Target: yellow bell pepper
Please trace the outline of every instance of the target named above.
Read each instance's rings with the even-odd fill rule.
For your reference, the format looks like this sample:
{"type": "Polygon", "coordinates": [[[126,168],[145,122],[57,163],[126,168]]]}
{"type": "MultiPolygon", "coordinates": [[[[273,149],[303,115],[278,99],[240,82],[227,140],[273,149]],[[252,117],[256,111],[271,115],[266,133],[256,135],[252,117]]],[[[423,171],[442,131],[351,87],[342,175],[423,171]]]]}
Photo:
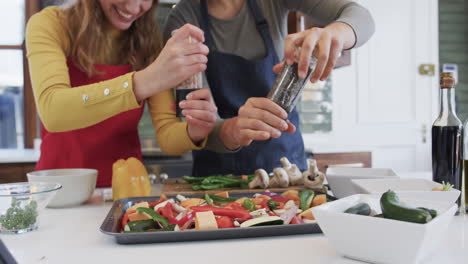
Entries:
{"type": "Polygon", "coordinates": [[[131,157],[126,160],[122,159],[117,160],[113,165],[112,187],[113,197],[113,201],[120,199],[129,197],[144,196],[151,196],[151,186],[147,171],[141,161],[133,157],[131,157]]]}

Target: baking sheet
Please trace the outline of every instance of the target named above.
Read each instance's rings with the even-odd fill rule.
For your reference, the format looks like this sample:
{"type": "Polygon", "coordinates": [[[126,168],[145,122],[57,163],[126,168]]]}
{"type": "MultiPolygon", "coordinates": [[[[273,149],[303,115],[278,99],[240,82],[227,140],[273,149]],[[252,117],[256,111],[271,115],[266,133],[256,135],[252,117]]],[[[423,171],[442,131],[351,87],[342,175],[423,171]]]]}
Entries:
{"type": "MultiPolygon", "coordinates": [[[[183,231],[151,232],[121,233],[121,220],[125,210],[139,201],[157,201],[160,197],[154,196],[152,197],[138,197],[126,198],[115,201],[107,216],[100,227],[100,231],[107,235],[114,236],[117,243],[122,244],[154,243],[169,242],[176,242],[225,239],[232,239],[256,237],[275,236],[282,236],[304,234],[322,233],[317,223],[282,225],[262,226],[243,228],[231,228],[211,230],[193,230],[183,231]]],[[[238,198],[243,197],[251,197],[253,193],[246,193],[244,194],[234,194],[229,196],[238,198]]],[[[195,195],[190,197],[200,197],[200,195],[195,195]]]]}

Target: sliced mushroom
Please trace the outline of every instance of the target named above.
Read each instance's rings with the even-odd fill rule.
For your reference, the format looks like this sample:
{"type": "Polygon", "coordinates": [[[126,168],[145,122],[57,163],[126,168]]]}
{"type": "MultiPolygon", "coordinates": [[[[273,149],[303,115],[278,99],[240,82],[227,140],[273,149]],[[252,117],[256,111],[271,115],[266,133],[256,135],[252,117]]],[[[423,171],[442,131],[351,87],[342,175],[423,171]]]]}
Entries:
{"type": "Polygon", "coordinates": [[[283,168],[275,168],[273,171],[273,178],[270,182],[269,187],[288,187],[289,185],[289,177],[285,169],[283,168]]]}
{"type": "Polygon", "coordinates": [[[296,164],[291,164],[289,160],[285,157],[281,157],[280,161],[283,167],[286,171],[288,175],[290,185],[302,185],[303,183],[303,177],[301,171],[297,168],[296,164]]]}
{"type": "Polygon", "coordinates": [[[264,189],[268,187],[270,182],[269,179],[268,173],[263,169],[257,169],[255,172],[255,177],[248,185],[249,188],[251,189],[259,187],[260,188],[264,189]]]}
{"type": "Polygon", "coordinates": [[[325,177],[324,173],[320,172],[317,167],[316,160],[314,159],[308,159],[307,162],[308,160],[309,169],[303,173],[303,177],[304,185],[306,188],[313,189],[318,189],[323,187],[323,184],[325,177]]]}

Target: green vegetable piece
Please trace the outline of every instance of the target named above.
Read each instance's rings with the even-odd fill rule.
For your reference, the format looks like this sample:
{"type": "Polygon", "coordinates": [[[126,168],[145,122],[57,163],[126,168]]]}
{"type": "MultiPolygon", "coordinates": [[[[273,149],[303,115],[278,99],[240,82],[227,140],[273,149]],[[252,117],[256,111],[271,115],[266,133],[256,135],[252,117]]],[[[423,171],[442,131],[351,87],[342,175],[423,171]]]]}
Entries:
{"type": "Polygon", "coordinates": [[[369,216],[371,212],[371,208],[370,207],[367,203],[358,203],[358,204],[347,209],[343,212],[348,213],[362,215],[369,216]]]}
{"type": "Polygon", "coordinates": [[[192,187],[193,190],[201,190],[202,189],[201,185],[195,184],[193,184],[192,187]]]}
{"type": "Polygon", "coordinates": [[[181,177],[188,183],[193,184],[199,184],[207,177],[196,177],[186,176],[181,177]]]}
{"type": "Polygon", "coordinates": [[[243,207],[249,211],[254,211],[255,209],[255,204],[249,199],[245,199],[243,202],[243,207]]]}
{"type": "Polygon", "coordinates": [[[267,206],[268,206],[270,210],[275,210],[280,204],[281,203],[277,202],[272,199],[270,199],[269,201],[268,199],[267,206]]]}
{"type": "MultiPolygon", "coordinates": [[[[175,224],[171,225],[167,226],[169,227],[159,229],[149,230],[147,229],[142,231],[138,231],[130,230],[131,231],[124,230],[123,233],[127,233],[144,232],[155,232],[172,231],[179,231],[179,227],[175,224]]],[[[141,221],[148,221],[148,220],[138,220],[141,221]]],[[[154,224],[155,222],[151,220],[149,220],[150,221],[154,222],[152,223],[154,224]]],[[[152,229],[154,228],[150,228],[148,229],[152,229]]],[[[137,221],[132,221],[135,222],[137,221]]],[[[128,222],[131,223],[133,222],[128,222]]]]}
{"type": "Polygon", "coordinates": [[[395,192],[390,190],[381,195],[380,203],[384,217],[390,219],[416,223],[426,223],[432,220],[431,214],[425,210],[421,209],[408,207],[404,206],[399,203],[399,199],[395,192]]]}
{"type": "Polygon", "coordinates": [[[214,205],[213,200],[207,193],[205,193],[204,198],[207,204],[214,206],[212,205],[214,205]]]}
{"type": "Polygon", "coordinates": [[[200,185],[201,189],[205,190],[209,190],[218,189],[224,188],[224,185],[222,184],[203,184],[203,183],[200,185]]]}
{"type": "Polygon", "coordinates": [[[215,195],[211,194],[208,194],[209,196],[213,201],[213,202],[218,203],[226,203],[233,202],[237,200],[237,198],[225,197],[215,195]]]}
{"type": "Polygon", "coordinates": [[[137,232],[141,232],[145,231],[149,229],[155,229],[156,227],[155,222],[151,219],[148,219],[144,220],[140,220],[132,221],[127,223],[130,229],[130,231],[137,232]]]}
{"type": "Polygon", "coordinates": [[[152,209],[148,208],[140,207],[135,210],[139,213],[145,213],[149,215],[153,220],[158,222],[165,228],[169,226],[168,220],[165,218],[164,218],[159,214],[152,209]]]}
{"type": "Polygon", "coordinates": [[[37,202],[34,200],[32,200],[23,208],[20,207],[21,201],[18,201],[14,196],[11,203],[11,207],[7,209],[6,214],[0,216],[0,224],[2,229],[13,230],[19,230],[28,228],[36,223],[38,215],[37,206],[37,202]]]}
{"type": "Polygon", "coordinates": [[[315,195],[315,192],[311,190],[302,190],[299,195],[300,203],[299,201],[300,209],[304,211],[308,209],[310,206],[315,195]]]}
{"type": "Polygon", "coordinates": [[[416,209],[420,209],[424,210],[430,214],[432,218],[434,218],[438,215],[437,211],[433,209],[429,209],[424,207],[419,207],[416,209]]]}
{"type": "Polygon", "coordinates": [[[446,182],[442,181],[442,191],[449,191],[450,189],[454,187],[455,186],[449,183],[450,182],[444,183],[446,182]]]}

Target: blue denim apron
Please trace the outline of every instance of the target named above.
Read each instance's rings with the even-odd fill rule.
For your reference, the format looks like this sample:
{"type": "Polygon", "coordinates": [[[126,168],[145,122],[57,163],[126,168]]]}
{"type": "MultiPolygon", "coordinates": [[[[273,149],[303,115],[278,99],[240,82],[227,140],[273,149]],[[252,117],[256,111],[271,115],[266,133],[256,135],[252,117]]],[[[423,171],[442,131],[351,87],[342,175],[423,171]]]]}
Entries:
{"type": "MultiPolygon", "coordinates": [[[[242,57],[217,51],[211,35],[209,17],[206,0],[200,0],[201,15],[200,24],[205,34],[205,44],[209,47],[208,62],[206,73],[207,79],[221,118],[226,119],[237,116],[239,108],[251,97],[266,97],[275,80],[276,76],[272,70],[273,66],[279,62],[269,31],[267,22],[255,0],[247,0],[251,12],[255,19],[257,28],[265,43],[267,54],[264,58],[253,60],[248,60],[242,57]]],[[[262,168],[270,172],[277,167],[281,167],[280,158],[284,156],[294,163],[302,170],[306,170],[306,159],[303,140],[299,128],[294,134],[282,133],[281,138],[275,138],[265,141],[255,141],[250,145],[235,153],[218,153],[206,150],[193,151],[194,164],[192,174],[196,176],[206,176],[216,174],[233,174],[237,175],[253,173],[257,169],[262,168]]],[[[299,118],[295,108],[289,115],[289,119],[298,129],[299,118]]]]}

